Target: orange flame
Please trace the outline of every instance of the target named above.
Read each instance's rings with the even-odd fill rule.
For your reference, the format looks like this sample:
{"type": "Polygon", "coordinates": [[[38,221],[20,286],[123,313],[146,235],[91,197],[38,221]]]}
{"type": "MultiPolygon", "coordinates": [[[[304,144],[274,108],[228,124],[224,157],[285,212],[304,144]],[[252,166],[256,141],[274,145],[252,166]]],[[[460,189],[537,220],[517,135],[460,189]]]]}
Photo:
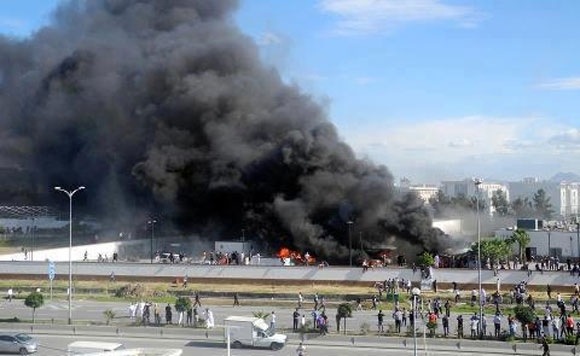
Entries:
{"type": "MultiPolygon", "coordinates": [[[[279,258],[289,258],[295,261],[295,263],[304,264],[306,263],[306,259],[300,252],[294,251],[291,250],[285,247],[282,247],[277,254],[278,259],[279,258]]],[[[308,259],[308,263],[313,265],[316,261],[316,260],[311,254],[308,259]]]]}

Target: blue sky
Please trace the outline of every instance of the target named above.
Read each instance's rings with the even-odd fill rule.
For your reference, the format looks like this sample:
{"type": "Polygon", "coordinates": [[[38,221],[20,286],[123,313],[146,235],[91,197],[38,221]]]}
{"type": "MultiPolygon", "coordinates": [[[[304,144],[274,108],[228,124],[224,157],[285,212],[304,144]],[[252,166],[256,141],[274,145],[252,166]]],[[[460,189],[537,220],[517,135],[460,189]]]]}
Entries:
{"type": "MultiPolygon", "coordinates": [[[[241,0],[235,20],[244,32],[253,37],[260,46],[265,63],[278,69],[287,82],[297,84],[328,108],[330,119],[336,124],[342,137],[353,146],[359,155],[388,165],[397,177],[408,176],[415,182],[435,183],[440,180],[479,176],[514,180],[527,176],[549,177],[559,171],[580,171],[580,68],[580,23],[576,20],[580,10],[579,1],[513,1],[391,0],[301,0],[283,1],[241,0]]],[[[49,20],[49,13],[58,0],[0,0],[0,32],[23,37],[49,20]]]]}

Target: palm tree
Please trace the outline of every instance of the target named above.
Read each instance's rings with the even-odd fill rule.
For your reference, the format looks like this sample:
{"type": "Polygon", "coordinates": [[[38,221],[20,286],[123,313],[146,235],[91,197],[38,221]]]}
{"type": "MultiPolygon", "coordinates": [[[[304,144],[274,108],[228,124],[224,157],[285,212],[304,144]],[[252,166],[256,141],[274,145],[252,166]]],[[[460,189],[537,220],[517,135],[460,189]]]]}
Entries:
{"type": "Polygon", "coordinates": [[[511,241],[518,243],[519,249],[519,257],[521,262],[524,262],[524,252],[525,248],[529,245],[531,240],[529,235],[526,231],[521,229],[517,229],[512,235],[511,237],[511,241]]]}

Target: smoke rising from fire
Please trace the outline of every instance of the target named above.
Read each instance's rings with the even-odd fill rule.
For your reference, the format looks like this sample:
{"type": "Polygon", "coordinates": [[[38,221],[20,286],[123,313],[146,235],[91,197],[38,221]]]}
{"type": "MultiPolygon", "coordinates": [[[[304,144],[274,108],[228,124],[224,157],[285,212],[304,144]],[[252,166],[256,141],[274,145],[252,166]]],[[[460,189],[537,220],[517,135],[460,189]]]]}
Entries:
{"type": "Polygon", "coordinates": [[[416,197],[396,193],[391,175],[385,167],[357,158],[350,147],[341,141],[322,108],[298,88],[284,83],[277,72],[260,63],[257,45],[237,28],[231,17],[238,3],[232,0],[80,0],[64,2],[55,12],[53,23],[24,40],[0,37],[0,165],[31,170],[39,187],[81,184],[87,186],[87,205],[104,215],[125,216],[137,211],[163,210],[183,230],[216,237],[237,236],[242,228],[274,247],[282,244],[335,258],[347,255],[348,239],[346,221],[354,219],[353,233],[363,232],[366,246],[383,243],[393,236],[407,244],[437,250],[443,241],[440,230],[431,229],[431,219],[416,197]]]}

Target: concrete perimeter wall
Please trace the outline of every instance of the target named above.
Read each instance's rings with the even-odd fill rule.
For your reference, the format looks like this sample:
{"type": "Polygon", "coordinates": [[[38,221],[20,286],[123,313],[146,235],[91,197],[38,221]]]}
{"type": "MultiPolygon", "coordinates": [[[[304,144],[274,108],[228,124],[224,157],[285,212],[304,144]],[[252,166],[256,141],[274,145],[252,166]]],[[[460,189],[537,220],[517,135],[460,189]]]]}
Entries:
{"type": "MultiPolygon", "coordinates": [[[[361,268],[332,267],[320,269],[316,267],[276,267],[254,266],[220,266],[177,264],[111,263],[85,263],[75,262],[72,269],[76,279],[107,279],[113,271],[118,280],[138,280],[145,281],[181,279],[186,274],[191,282],[255,283],[278,284],[331,284],[373,285],[377,281],[381,281],[391,278],[400,278],[409,279],[416,283],[420,283],[420,272],[415,273],[410,269],[389,268],[385,269],[376,269],[363,273],[361,268]]],[[[580,281],[580,279],[565,272],[535,272],[528,279],[526,271],[507,271],[499,271],[502,286],[510,286],[526,280],[530,285],[540,289],[548,284],[554,287],[569,287],[580,281]]],[[[46,262],[15,262],[0,262],[0,279],[16,278],[46,278],[48,266],[46,262]]],[[[477,284],[477,271],[466,269],[434,269],[434,277],[441,288],[447,288],[454,281],[462,285],[462,289],[477,284]]],[[[481,279],[487,288],[495,288],[498,277],[494,277],[493,271],[483,270],[481,279]]],[[[56,262],[57,279],[65,279],[68,275],[68,263],[56,262]]]]}

